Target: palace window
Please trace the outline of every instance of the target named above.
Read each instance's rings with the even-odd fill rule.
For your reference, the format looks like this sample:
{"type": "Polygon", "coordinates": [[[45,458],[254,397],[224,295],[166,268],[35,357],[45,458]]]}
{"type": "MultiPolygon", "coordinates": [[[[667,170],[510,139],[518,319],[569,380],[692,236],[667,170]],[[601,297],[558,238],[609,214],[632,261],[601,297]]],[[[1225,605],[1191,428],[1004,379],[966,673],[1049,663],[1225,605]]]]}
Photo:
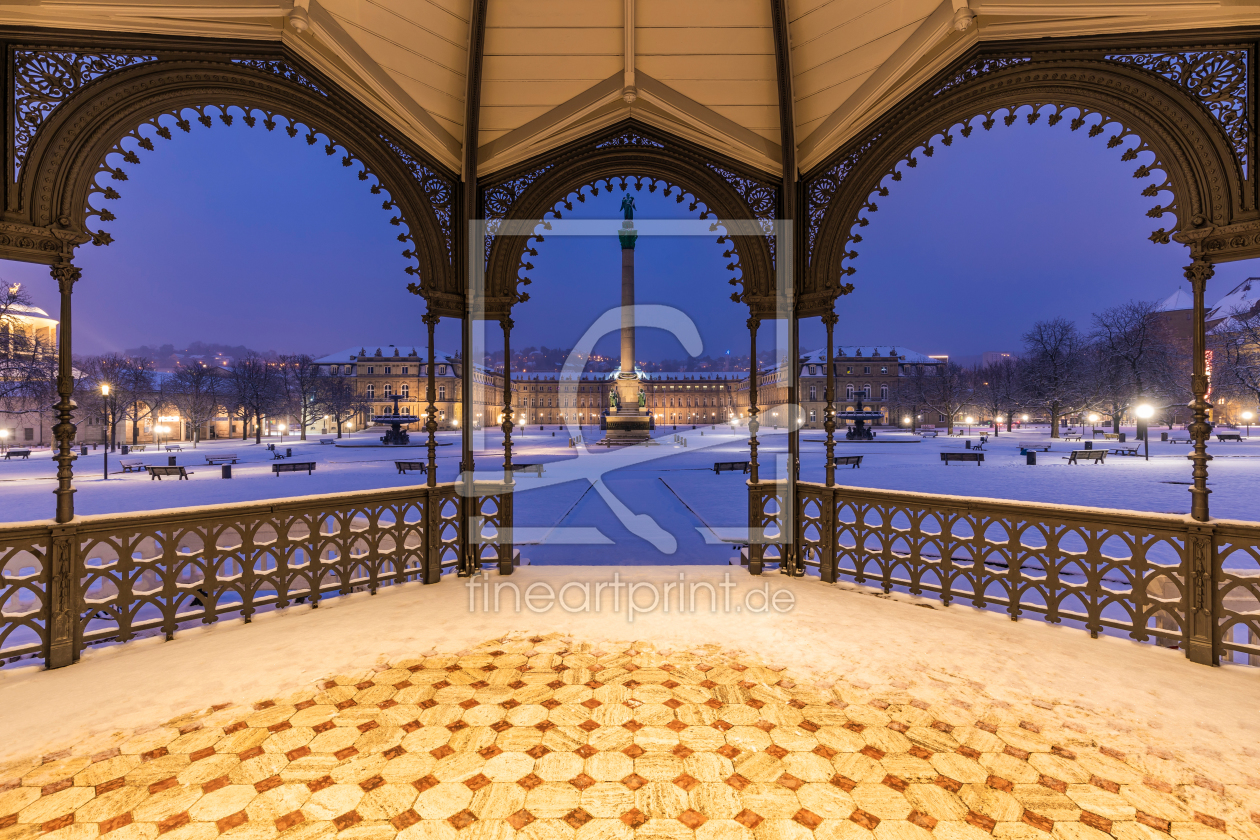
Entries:
{"type": "Polygon", "coordinates": [[[387,383],[383,387],[383,393],[385,397],[390,397],[392,394],[392,385],[387,383]]]}
{"type": "Polygon", "coordinates": [[[438,365],[438,375],[446,375],[446,365],[438,365]]]}
{"type": "Polygon", "coordinates": [[[852,375],[853,371],[853,367],[851,366],[846,366],[845,371],[846,375],[852,375]]]}
{"type": "Polygon", "coordinates": [[[852,400],[854,395],[854,386],[851,384],[846,384],[846,400],[852,400]]]}
{"type": "Polygon", "coordinates": [[[338,375],[340,371],[339,365],[332,365],[330,371],[331,375],[338,375]]]}
{"type": "Polygon", "coordinates": [[[400,393],[403,399],[409,399],[410,395],[409,388],[409,384],[402,384],[400,393]]]}
{"type": "Polygon", "coordinates": [[[392,367],[390,366],[386,366],[384,370],[385,374],[387,374],[387,375],[392,373],[392,367]]]}
{"type": "Polygon", "coordinates": [[[374,398],[375,394],[375,386],[373,383],[369,383],[366,387],[365,395],[370,399],[374,398]]]}
{"type": "Polygon", "coordinates": [[[809,371],[809,375],[812,376],[816,375],[816,366],[814,365],[810,365],[808,369],[809,371]]]}
{"type": "Polygon", "coordinates": [[[409,373],[409,367],[405,366],[403,366],[400,372],[404,375],[408,375],[409,373]]]}
{"type": "Polygon", "coordinates": [[[881,366],[880,371],[881,374],[886,375],[888,372],[888,367],[886,366],[881,366]]]}
{"type": "Polygon", "coordinates": [[[871,372],[871,367],[869,366],[864,366],[864,374],[870,374],[871,372]]]}
{"type": "Polygon", "coordinates": [[[816,390],[817,392],[817,385],[809,385],[809,401],[816,401],[817,397],[816,390]]]}
{"type": "Polygon", "coordinates": [[[886,401],[889,397],[889,387],[885,384],[880,386],[880,399],[886,401]]]}
{"type": "Polygon", "coordinates": [[[446,401],[446,385],[439,385],[437,391],[438,391],[438,395],[437,399],[441,401],[446,401]]]}
{"type": "Polygon", "coordinates": [[[810,408],[809,413],[809,422],[816,422],[816,410],[810,408]]]}
{"type": "Polygon", "coordinates": [[[368,366],[367,371],[368,374],[374,374],[374,367],[372,366],[368,366]]]}
{"type": "Polygon", "coordinates": [[[870,383],[864,386],[864,398],[868,400],[871,398],[871,393],[872,391],[870,383]]]}

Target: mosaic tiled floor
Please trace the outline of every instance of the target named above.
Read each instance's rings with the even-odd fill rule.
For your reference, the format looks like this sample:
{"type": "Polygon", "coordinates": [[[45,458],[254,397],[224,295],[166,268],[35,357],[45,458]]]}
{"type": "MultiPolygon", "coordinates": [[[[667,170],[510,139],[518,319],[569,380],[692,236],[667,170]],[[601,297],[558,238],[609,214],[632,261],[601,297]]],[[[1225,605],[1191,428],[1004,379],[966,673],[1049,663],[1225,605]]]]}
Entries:
{"type": "Polygon", "coordinates": [[[988,837],[1075,840],[1235,837],[1260,840],[1260,779],[1207,755],[1195,766],[1136,737],[1101,743],[1072,711],[1034,700],[1024,707],[982,699],[971,687],[932,680],[875,687],[848,681],[795,683],[783,670],[711,649],[672,653],[630,643],[595,648],[557,637],[491,641],[471,651],[401,662],[390,668],[324,681],[306,691],[244,707],[217,707],[145,731],[94,737],[81,749],[0,766],[0,840],[84,840],[103,834],[114,840],[241,838],[509,838],[842,838],[849,840],[984,840],[988,837]]]}

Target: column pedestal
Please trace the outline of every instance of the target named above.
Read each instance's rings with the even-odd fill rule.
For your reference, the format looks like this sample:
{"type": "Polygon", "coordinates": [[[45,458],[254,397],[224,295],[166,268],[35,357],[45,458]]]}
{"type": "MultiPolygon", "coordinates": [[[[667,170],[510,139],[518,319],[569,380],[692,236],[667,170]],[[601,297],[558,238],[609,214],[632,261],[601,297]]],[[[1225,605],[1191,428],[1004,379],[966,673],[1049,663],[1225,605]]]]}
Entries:
{"type": "Polygon", "coordinates": [[[625,220],[618,232],[622,250],[621,364],[621,373],[614,385],[621,407],[604,416],[606,436],[600,443],[609,446],[633,445],[650,440],[651,418],[649,409],[639,407],[640,381],[635,373],[634,258],[637,233],[631,220],[625,220]]]}

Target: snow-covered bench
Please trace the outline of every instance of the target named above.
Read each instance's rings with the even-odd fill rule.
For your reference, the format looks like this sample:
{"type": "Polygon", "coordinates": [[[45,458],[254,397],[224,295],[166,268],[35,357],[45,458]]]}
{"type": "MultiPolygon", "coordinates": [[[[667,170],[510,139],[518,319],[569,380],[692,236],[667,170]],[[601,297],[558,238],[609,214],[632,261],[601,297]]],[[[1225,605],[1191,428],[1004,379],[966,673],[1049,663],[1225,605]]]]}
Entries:
{"type": "Polygon", "coordinates": [[[1222,434],[1217,434],[1218,441],[1222,442],[1227,441],[1231,441],[1242,442],[1242,436],[1237,433],[1224,433],[1222,434]]]}
{"type": "Polygon", "coordinates": [[[1076,464],[1085,461],[1091,461],[1095,463],[1104,463],[1108,450],[1104,449],[1092,450],[1094,449],[1072,450],[1069,456],[1064,456],[1069,464],[1076,464]]]}
{"type": "Polygon", "coordinates": [[[984,460],[984,452],[966,451],[962,452],[940,452],[941,460],[947,464],[952,461],[964,462],[973,461],[980,465],[984,460]]]}
{"type": "Polygon", "coordinates": [[[1110,454],[1126,456],[1137,456],[1139,453],[1139,447],[1136,445],[1133,446],[1119,447],[1109,449],[1110,454]]]}
{"type": "Polygon", "coordinates": [[[318,442],[322,445],[328,445],[334,443],[334,438],[320,438],[318,442]]]}
{"type": "Polygon", "coordinates": [[[140,472],[145,470],[145,465],[140,459],[123,459],[119,461],[119,463],[125,473],[128,472],[140,472]]]}
{"type": "Polygon", "coordinates": [[[270,450],[274,460],[283,460],[286,456],[282,451],[278,449],[273,448],[270,450]]]}
{"type": "Polygon", "coordinates": [[[1084,437],[1080,434],[1064,434],[1062,439],[1066,441],[1081,441],[1084,437]]]}
{"type": "Polygon", "coordinates": [[[929,436],[934,438],[938,436],[939,433],[938,430],[932,429],[926,430],[920,430],[919,432],[920,436],[925,437],[929,436]]]}
{"type": "Polygon", "coordinates": [[[394,461],[399,474],[405,474],[409,471],[418,471],[422,473],[427,473],[427,465],[421,461],[394,461]]]}
{"type": "Polygon", "coordinates": [[[10,449],[5,452],[5,460],[8,460],[14,457],[25,459],[29,459],[31,453],[31,449],[10,449]]]}
{"type": "Polygon", "coordinates": [[[165,450],[169,452],[174,451],[182,451],[182,447],[179,445],[166,445],[165,450]]]}
{"type": "Polygon", "coordinates": [[[285,463],[277,463],[272,465],[272,472],[278,476],[282,472],[299,472],[305,470],[310,475],[316,467],[316,462],[287,462],[285,463]]]}
{"type": "Polygon", "coordinates": [[[725,462],[714,462],[714,468],[715,474],[719,474],[724,471],[738,471],[746,474],[750,472],[750,461],[727,461],[725,462]]]}
{"type": "Polygon", "coordinates": [[[1046,452],[1050,451],[1050,444],[1046,444],[1042,445],[1020,445],[1020,455],[1026,455],[1030,452],[1046,452]]]}
{"type": "Polygon", "coordinates": [[[848,465],[854,468],[860,468],[862,460],[864,456],[860,455],[851,455],[849,456],[836,456],[833,460],[833,465],[837,467],[848,465]]]}
{"type": "Polygon", "coordinates": [[[175,476],[179,480],[187,480],[190,474],[186,471],[186,467],[182,466],[146,466],[145,468],[150,475],[151,480],[156,479],[160,481],[164,476],[168,477],[175,476]]]}
{"type": "Polygon", "coordinates": [[[239,455],[230,453],[223,453],[215,455],[206,455],[206,463],[209,465],[216,465],[226,463],[237,463],[239,455]]]}

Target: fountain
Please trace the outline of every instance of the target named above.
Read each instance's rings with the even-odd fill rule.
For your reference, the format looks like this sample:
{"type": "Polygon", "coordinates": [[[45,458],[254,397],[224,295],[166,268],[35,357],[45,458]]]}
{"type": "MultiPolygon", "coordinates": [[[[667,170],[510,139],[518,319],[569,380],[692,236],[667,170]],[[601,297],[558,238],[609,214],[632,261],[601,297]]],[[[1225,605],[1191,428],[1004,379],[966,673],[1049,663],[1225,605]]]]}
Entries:
{"type": "Polygon", "coordinates": [[[393,412],[372,417],[373,422],[379,425],[386,425],[390,427],[380,439],[383,445],[405,446],[409,444],[409,437],[406,431],[402,429],[403,425],[420,422],[420,418],[411,414],[401,414],[398,405],[400,395],[394,394],[392,398],[394,403],[393,412]]]}
{"type": "Polygon", "coordinates": [[[853,421],[853,425],[846,433],[846,440],[875,440],[876,434],[873,429],[867,427],[866,422],[882,420],[884,415],[879,411],[863,410],[862,399],[857,399],[854,410],[848,411],[836,412],[835,418],[853,421]]]}

